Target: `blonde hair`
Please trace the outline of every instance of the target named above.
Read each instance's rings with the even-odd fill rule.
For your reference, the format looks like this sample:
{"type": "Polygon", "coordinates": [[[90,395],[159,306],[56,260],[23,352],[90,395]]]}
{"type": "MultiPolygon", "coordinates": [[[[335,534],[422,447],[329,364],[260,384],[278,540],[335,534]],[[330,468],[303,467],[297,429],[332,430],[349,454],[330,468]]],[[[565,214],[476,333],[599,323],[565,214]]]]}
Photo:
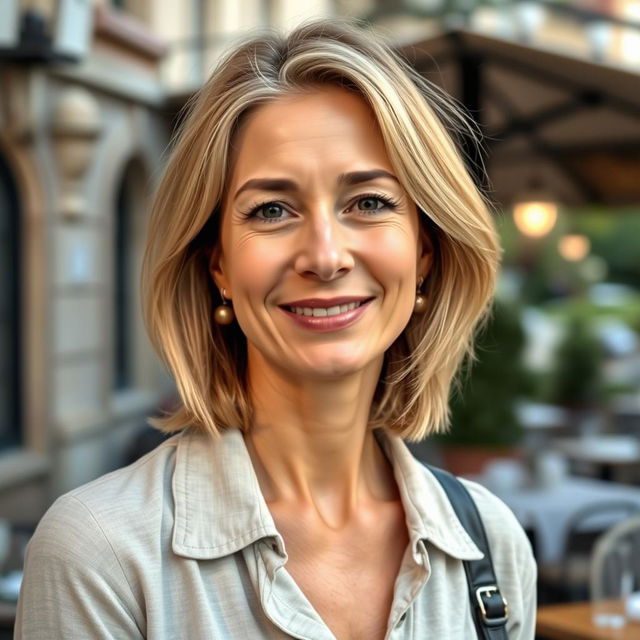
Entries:
{"type": "Polygon", "coordinates": [[[494,288],[499,250],[492,219],[446,128],[459,131],[468,124],[442,93],[416,73],[373,34],[344,23],[321,21],[303,25],[285,37],[268,33],[246,41],[227,54],[194,99],[174,147],[154,202],[143,270],[144,313],[151,340],[175,377],[183,406],[154,424],[169,432],[189,426],[215,434],[226,428],[250,428],[253,410],[245,384],[246,340],[237,325],[221,328],[212,317],[219,298],[209,272],[209,257],[218,240],[218,214],[228,173],[234,133],[250,109],[285,95],[316,85],[339,86],[358,93],[371,107],[379,124],[391,162],[408,194],[423,213],[422,222],[435,246],[435,262],[423,289],[428,297],[428,312],[413,316],[405,330],[385,354],[385,361],[370,413],[370,425],[384,427],[413,442],[448,425],[448,398],[454,376],[463,358],[472,355],[474,330],[486,313],[494,288]]]}

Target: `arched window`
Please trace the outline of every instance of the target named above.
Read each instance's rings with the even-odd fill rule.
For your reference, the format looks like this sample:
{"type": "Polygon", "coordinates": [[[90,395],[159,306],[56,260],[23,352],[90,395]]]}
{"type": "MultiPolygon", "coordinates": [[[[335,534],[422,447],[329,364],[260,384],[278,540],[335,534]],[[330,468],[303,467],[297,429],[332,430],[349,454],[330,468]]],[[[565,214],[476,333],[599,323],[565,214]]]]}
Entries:
{"type": "Polygon", "coordinates": [[[18,199],[14,181],[8,166],[0,154],[0,448],[18,444],[20,437],[20,337],[19,333],[20,301],[19,274],[19,219],[18,199]]]}
{"type": "Polygon", "coordinates": [[[113,373],[112,388],[117,392],[136,386],[135,374],[136,360],[139,345],[135,344],[137,332],[136,327],[139,320],[138,285],[143,235],[140,231],[143,224],[148,198],[146,173],[138,160],[134,159],[128,162],[124,168],[116,196],[114,216],[113,243],[113,373]]]}

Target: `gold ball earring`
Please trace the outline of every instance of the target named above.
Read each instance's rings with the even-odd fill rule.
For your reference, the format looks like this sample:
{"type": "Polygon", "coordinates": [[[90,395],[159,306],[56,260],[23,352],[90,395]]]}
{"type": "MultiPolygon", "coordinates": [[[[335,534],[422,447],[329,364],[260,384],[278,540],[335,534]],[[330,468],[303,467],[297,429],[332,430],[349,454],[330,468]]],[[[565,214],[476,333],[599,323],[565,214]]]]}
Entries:
{"type": "Polygon", "coordinates": [[[414,305],[413,314],[420,315],[424,314],[427,309],[427,304],[428,300],[427,296],[420,292],[420,288],[422,285],[424,279],[421,277],[418,282],[416,291],[416,295],[414,305]]]}
{"type": "Polygon", "coordinates": [[[222,325],[228,325],[232,323],[235,318],[235,314],[232,308],[227,304],[226,297],[226,291],[223,287],[220,291],[222,300],[222,304],[217,306],[214,312],[214,318],[217,324],[222,325]]]}

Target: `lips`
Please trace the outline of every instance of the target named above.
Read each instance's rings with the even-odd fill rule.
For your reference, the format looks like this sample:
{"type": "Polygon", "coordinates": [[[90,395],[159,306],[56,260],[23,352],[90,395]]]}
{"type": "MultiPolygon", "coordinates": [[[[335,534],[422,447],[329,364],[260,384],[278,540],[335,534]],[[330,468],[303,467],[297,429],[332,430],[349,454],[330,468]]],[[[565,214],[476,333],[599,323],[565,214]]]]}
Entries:
{"type": "Polygon", "coordinates": [[[343,296],[328,299],[314,298],[303,299],[290,302],[279,306],[287,311],[301,316],[312,317],[329,317],[338,315],[358,308],[361,304],[370,300],[372,298],[363,297],[343,296]]]}
{"type": "Polygon", "coordinates": [[[343,296],[329,299],[310,298],[292,301],[278,306],[300,325],[312,330],[327,331],[336,330],[348,326],[357,320],[373,297],[347,297],[343,296]]]}
{"type": "Polygon", "coordinates": [[[318,317],[323,317],[334,316],[358,308],[361,304],[361,302],[351,302],[351,303],[339,305],[335,305],[330,307],[314,307],[300,306],[284,307],[288,310],[300,315],[318,317]]]}
{"type": "Polygon", "coordinates": [[[370,300],[372,296],[339,296],[341,297],[325,298],[311,298],[288,301],[278,306],[289,309],[294,307],[311,308],[324,308],[326,309],[337,306],[354,303],[361,303],[370,300]]]}

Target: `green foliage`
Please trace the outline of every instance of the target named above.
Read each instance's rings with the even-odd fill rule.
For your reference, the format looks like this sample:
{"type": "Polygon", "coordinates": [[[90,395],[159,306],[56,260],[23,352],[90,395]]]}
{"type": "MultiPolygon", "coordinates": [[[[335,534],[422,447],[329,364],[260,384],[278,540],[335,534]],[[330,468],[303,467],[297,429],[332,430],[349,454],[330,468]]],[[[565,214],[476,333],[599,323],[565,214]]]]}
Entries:
{"type": "Polygon", "coordinates": [[[597,305],[584,296],[552,301],[542,306],[546,313],[556,317],[567,318],[580,317],[586,324],[595,325],[599,319],[618,319],[637,331],[640,329],[640,294],[618,304],[602,306],[597,305]]]}
{"type": "Polygon", "coordinates": [[[606,260],[609,272],[608,281],[625,283],[640,289],[640,252],[638,248],[638,238],[640,238],[640,213],[637,209],[620,212],[614,212],[607,210],[592,209],[575,216],[575,228],[579,233],[583,233],[590,238],[592,254],[601,256],[606,260]]]}
{"type": "Polygon", "coordinates": [[[497,215],[496,221],[505,251],[504,263],[511,272],[522,276],[522,285],[519,294],[521,304],[537,306],[567,323],[566,334],[556,353],[555,363],[550,373],[539,373],[527,395],[540,401],[558,403],[577,410],[598,406],[617,391],[611,386],[605,387],[602,370],[604,356],[601,345],[589,329],[602,320],[618,319],[640,333],[640,295],[627,295],[615,304],[599,304],[590,299],[591,286],[601,278],[610,283],[623,283],[640,291],[640,252],[637,247],[640,236],[640,211],[638,207],[625,209],[593,206],[561,210],[555,227],[545,238],[535,239],[524,237],[516,228],[510,210],[497,215]],[[558,252],[558,243],[561,237],[569,232],[586,235],[591,245],[590,256],[580,262],[567,262],[558,252]]]}
{"type": "Polygon", "coordinates": [[[526,305],[538,305],[559,297],[581,295],[592,281],[585,277],[585,263],[569,263],[560,256],[557,247],[559,239],[567,233],[577,233],[587,235],[591,244],[590,255],[605,263],[606,281],[621,283],[640,289],[640,252],[637,247],[640,234],[640,212],[637,208],[623,209],[604,208],[592,206],[561,211],[556,226],[547,237],[537,239],[527,238],[517,230],[510,212],[504,211],[495,217],[505,251],[504,256],[505,265],[518,269],[526,275],[522,292],[522,303],[526,305]]]}
{"type": "Polygon", "coordinates": [[[507,446],[519,443],[522,436],[522,428],[517,419],[514,408],[514,402],[522,393],[529,382],[520,358],[525,339],[517,309],[504,303],[495,303],[491,319],[478,336],[476,343],[477,362],[462,372],[460,391],[453,396],[451,404],[451,430],[440,438],[444,442],[453,444],[487,446],[507,446]]]}
{"type": "Polygon", "coordinates": [[[588,408],[596,406],[602,401],[603,393],[602,367],[604,355],[600,344],[591,331],[588,319],[578,313],[569,318],[564,339],[559,345],[556,353],[555,366],[550,377],[550,388],[549,401],[576,409],[588,408]]]}

